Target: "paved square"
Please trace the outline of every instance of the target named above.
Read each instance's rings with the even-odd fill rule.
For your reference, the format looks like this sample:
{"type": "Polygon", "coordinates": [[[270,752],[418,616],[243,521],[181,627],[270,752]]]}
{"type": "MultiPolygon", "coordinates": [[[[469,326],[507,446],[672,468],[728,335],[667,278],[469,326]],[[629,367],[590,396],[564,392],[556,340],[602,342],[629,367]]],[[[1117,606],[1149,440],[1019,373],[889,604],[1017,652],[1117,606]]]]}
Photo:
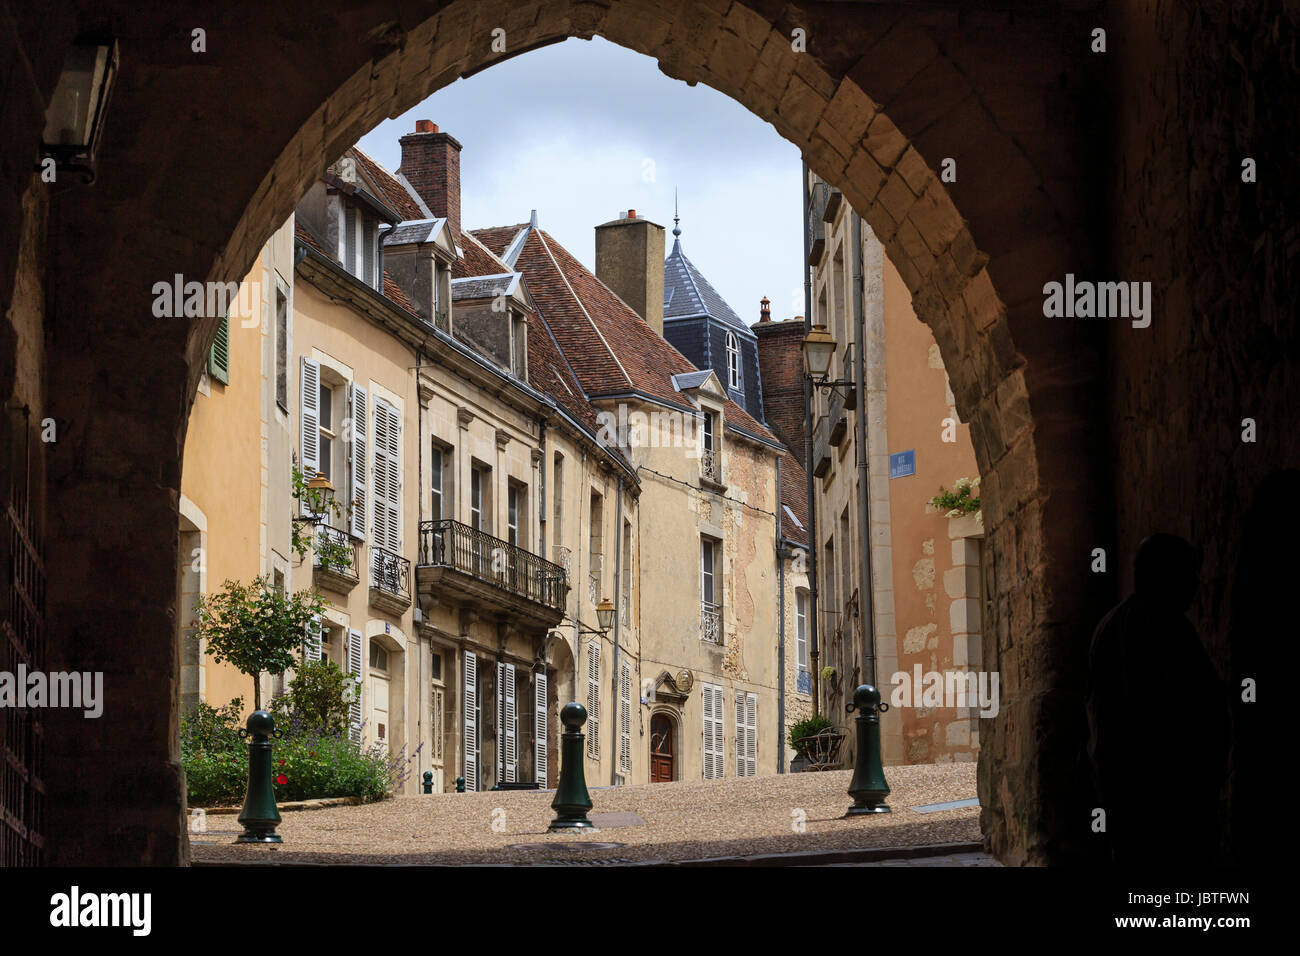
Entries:
{"type": "MultiPolygon", "coordinates": [[[[277,847],[233,845],[227,835],[213,841],[212,834],[192,834],[194,862],[457,864],[598,863],[697,860],[719,857],[978,842],[978,806],[964,806],[919,816],[905,808],[975,798],[976,772],[973,763],[887,767],[893,813],[843,819],[851,771],[644,785],[592,790],[593,816],[608,814],[618,821],[638,817],[644,824],[609,824],[603,833],[547,832],[554,792],[521,791],[404,796],[369,805],[285,812],[280,830],[285,843],[277,847]]],[[[227,830],[226,817],[208,814],[209,828],[227,830]]]]}

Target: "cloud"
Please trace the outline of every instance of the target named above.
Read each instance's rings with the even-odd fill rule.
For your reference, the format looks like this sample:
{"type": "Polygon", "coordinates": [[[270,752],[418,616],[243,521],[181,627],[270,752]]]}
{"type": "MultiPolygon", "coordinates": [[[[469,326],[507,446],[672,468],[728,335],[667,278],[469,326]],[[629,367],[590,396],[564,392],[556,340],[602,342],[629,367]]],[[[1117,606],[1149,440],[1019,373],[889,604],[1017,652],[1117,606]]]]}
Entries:
{"type": "Polygon", "coordinates": [[[672,230],[674,188],[680,196],[682,242],[688,256],[746,321],[757,321],[759,298],[769,295],[777,320],[802,310],[802,290],[799,150],[738,103],[703,85],[693,87],[663,75],[652,59],[602,40],[573,40],[518,56],[443,89],[400,118],[384,122],[360,141],[363,148],[391,170],[400,164],[399,136],[414,129],[416,119],[428,118],[462,142],[462,221],[471,228],[525,222],[535,207],[541,225],[590,268],[594,265],[594,227],[631,208],[672,230]]]}

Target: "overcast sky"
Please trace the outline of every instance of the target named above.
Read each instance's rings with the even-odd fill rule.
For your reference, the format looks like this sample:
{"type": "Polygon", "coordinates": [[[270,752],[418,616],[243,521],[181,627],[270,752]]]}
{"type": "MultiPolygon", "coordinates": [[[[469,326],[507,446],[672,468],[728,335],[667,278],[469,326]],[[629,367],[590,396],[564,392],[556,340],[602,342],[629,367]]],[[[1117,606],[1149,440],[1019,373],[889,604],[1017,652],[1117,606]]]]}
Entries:
{"type": "Polygon", "coordinates": [[[398,119],[383,122],[360,141],[360,147],[392,171],[400,165],[399,136],[414,131],[416,119],[429,119],[462,142],[462,222],[468,229],[526,222],[535,207],[540,225],[594,272],[594,225],[616,218],[629,207],[666,228],[666,251],[671,251],[674,188],[679,196],[683,248],[690,259],[748,324],[758,320],[759,300],[767,294],[776,320],[802,313],[800,195],[800,156],[797,149],[737,102],[701,84],[693,87],[662,74],[654,60],[598,38],[591,41],[574,39],[515,57],[441,90],[398,119]]]}

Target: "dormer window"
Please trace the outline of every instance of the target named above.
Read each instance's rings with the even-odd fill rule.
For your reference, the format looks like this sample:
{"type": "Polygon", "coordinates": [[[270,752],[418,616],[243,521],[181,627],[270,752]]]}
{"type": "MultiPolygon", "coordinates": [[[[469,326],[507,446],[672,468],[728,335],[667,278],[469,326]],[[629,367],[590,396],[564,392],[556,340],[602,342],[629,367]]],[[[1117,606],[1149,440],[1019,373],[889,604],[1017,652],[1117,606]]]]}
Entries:
{"type": "Polygon", "coordinates": [[[345,204],[343,208],[343,218],[340,241],[340,259],[345,269],[372,288],[380,288],[378,244],[378,222],[356,206],[345,204]]]}
{"type": "Polygon", "coordinates": [[[726,347],[728,378],[728,388],[732,390],[739,390],[741,386],[741,372],[740,351],[737,336],[732,332],[727,332],[726,347]]]}

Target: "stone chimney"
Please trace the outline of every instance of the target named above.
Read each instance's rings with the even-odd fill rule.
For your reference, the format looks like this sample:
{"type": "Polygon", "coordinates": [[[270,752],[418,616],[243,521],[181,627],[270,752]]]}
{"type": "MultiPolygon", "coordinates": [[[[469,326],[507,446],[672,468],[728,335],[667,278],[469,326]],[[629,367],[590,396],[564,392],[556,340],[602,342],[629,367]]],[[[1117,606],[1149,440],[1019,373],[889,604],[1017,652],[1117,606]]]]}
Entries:
{"type": "Polygon", "coordinates": [[[771,321],[770,306],[770,300],[765,296],[761,299],[760,306],[760,317],[759,321],[765,323],[771,321]]]}
{"type": "Polygon", "coordinates": [[[463,145],[428,120],[417,120],[415,132],[404,136],[399,140],[401,151],[400,171],[437,217],[447,219],[454,239],[459,245],[461,220],[460,187],[460,153],[463,145]]]}
{"type": "Polygon", "coordinates": [[[597,277],[638,313],[657,334],[663,335],[665,232],[663,227],[643,218],[638,218],[635,209],[629,209],[626,214],[615,220],[595,226],[595,260],[597,277]]]}

